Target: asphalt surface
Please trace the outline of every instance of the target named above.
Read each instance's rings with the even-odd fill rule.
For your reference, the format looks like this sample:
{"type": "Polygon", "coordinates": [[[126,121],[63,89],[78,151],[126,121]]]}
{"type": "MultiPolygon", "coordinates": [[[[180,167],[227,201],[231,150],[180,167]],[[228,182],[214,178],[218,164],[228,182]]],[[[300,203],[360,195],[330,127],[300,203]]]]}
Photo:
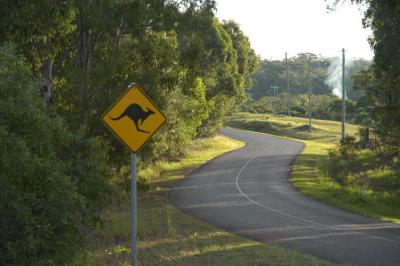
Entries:
{"type": "Polygon", "coordinates": [[[331,261],[338,264],[373,265],[400,265],[400,226],[395,224],[383,222],[375,219],[353,214],[306,197],[293,188],[288,178],[290,166],[294,159],[303,149],[304,145],[299,142],[233,129],[224,129],[223,134],[248,143],[245,147],[218,157],[199,168],[186,178],[176,183],[173,188],[172,201],[180,209],[189,214],[206,222],[235,233],[263,243],[272,243],[287,247],[331,261]]]}

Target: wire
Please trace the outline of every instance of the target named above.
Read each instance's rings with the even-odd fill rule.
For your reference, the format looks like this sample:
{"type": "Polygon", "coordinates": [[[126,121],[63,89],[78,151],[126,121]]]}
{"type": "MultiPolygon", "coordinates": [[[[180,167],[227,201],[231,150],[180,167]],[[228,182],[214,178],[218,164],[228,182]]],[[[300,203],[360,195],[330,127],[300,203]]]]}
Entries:
{"type": "Polygon", "coordinates": [[[329,74],[327,78],[335,76],[341,72],[342,70],[343,69],[339,69],[335,74],[329,74]]]}
{"type": "Polygon", "coordinates": [[[322,79],[314,74],[314,73],[311,72],[311,75],[316,78],[320,80],[320,81],[324,81],[326,80],[322,79]]]}

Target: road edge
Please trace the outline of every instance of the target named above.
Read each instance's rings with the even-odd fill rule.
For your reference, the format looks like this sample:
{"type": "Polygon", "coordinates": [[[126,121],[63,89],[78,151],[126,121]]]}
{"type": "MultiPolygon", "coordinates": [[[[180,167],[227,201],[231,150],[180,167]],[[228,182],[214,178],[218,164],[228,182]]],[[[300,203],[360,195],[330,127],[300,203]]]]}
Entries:
{"type": "MultiPolygon", "coordinates": [[[[322,190],[314,190],[310,192],[306,190],[310,190],[312,187],[312,185],[316,186],[325,180],[313,177],[304,178],[304,175],[302,178],[303,182],[298,180],[293,176],[297,174],[294,170],[295,167],[299,167],[296,164],[310,147],[310,143],[315,143],[317,146],[319,143],[312,141],[307,140],[295,139],[290,137],[275,135],[268,133],[259,132],[255,131],[238,128],[230,127],[225,128],[230,128],[268,136],[273,137],[295,141],[303,143],[304,147],[302,151],[295,157],[290,166],[290,171],[289,180],[293,187],[300,193],[305,196],[309,198],[329,205],[332,207],[351,212],[351,213],[361,215],[365,217],[374,218],[384,222],[388,222],[396,224],[400,224],[400,219],[385,217],[376,213],[370,211],[366,209],[359,206],[350,204],[336,197],[334,197],[327,192],[322,190]],[[304,179],[307,179],[307,182],[312,183],[312,184],[305,185],[304,179]],[[324,194],[321,196],[316,195],[318,192],[324,194]]],[[[327,147],[333,148],[333,145],[325,144],[321,144],[327,147]]],[[[318,169],[314,169],[311,167],[309,167],[314,173],[319,171],[318,169]]],[[[327,158],[328,156],[327,152],[328,151],[324,152],[324,157],[327,158]]],[[[317,160],[314,160],[315,162],[314,166],[317,167],[317,160]]],[[[319,178],[321,174],[316,173],[319,178]]],[[[341,188],[344,190],[346,188],[341,188]]]]}

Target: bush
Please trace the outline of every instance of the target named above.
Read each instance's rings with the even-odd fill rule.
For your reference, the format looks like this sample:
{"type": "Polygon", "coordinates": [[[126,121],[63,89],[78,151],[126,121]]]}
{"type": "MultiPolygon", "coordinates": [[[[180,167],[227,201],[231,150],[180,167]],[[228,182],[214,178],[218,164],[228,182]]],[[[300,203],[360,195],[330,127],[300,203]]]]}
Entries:
{"type": "Polygon", "coordinates": [[[32,78],[29,69],[21,58],[17,56],[13,47],[0,48],[0,169],[0,235],[0,254],[2,265],[45,265],[64,264],[71,260],[74,254],[78,250],[80,237],[79,230],[80,212],[83,206],[83,199],[77,192],[67,173],[68,164],[57,156],[57,151],[61,143],[68,143],[68,134],[59,119],[55,118],[51,119],[46,115],[43,100],[38,97],[40,85],[32,78]]]}
{"type": "Polygon", "coordinates": [[[393,193],[394,192],[400,190],[400,173],[395,171],[394,170],[387,167],[382,167],[372,170],[368,171],[368,186],[372,189],[376,191],[384,191],[393,193]]]}
{"type": "Polygon", "coordinates": [[[110,191],[110,177],[109,168],[107,162],[108,158],[107,153],[107,149],[103,142],[99,138],[87,137],[83,128],[73,134],[69,133],[62,146],[58,148],[58,159],[64,161],[66,166],[65,171],[75,186],[77,191],[84,200],[84,211],[81,215],[85,221],[85,225],[92,225],[99,220],[101,210],[107,202],[110,191]]]}
{"type": "Polygon", "coordinates": [[[337,182],[341,185],[345,185],[347,183],[349,174],[352,172],[357,171],[357,169],[360,169],[360,165],[357,159],[355,147],[350,144],[345,142],[347,144],[343,144],[337,149],[330,150],[328,154],[329,158],[326,169],[327,175],[331,177],[333,181],[337,182]]]}
{"type": "Polygon", "coordinates": [[[359,175],[354,175],[354,173],[366,172],[379,166],[381,162],[377,155],[373,151],[366,149],[359,149],[356,142],[354,137],[346,136],[345,140],[340,145],[337,149],[330,150],[328,154],[329,156],[329,160],[326,166],[326,172],[333,180],[341,185],[350,184],[359,184],[361,181],[358,179],[364,179],[359,175]]]}
{"type": "Polygon", "coordinates": [[[277,127],[273,124],[271,122],[265,121],[256,120],[248,121],[234,120],[232,120],[226,125],[239,128],[247,130],[256,131],[266,133],[275,134],[279,131],[277,127]]]}
{"type": "Polygon", "coordinates": [[[344,144],[341,144],[339,148],[329,151],[329,160],[325,168],[326,174],[334,181],[343,186],[347,186],[363,188],[363,189],[368,188],[373,191],[394,193],[400,191],[400,173],[393,168],[379,156],[372,151],[367,149],[359,149],[353,139],[347,138],[344,144]]]}

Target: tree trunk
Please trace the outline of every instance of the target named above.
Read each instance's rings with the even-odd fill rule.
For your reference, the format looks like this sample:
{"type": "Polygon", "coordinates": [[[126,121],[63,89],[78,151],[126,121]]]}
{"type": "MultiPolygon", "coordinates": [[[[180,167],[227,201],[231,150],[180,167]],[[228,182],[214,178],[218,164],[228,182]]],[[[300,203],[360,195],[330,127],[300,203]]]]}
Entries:
{"type": "Polygon", "coordinates": [[[119,51],[120,42],[121,34],[121,30],[119,27],[116,33],[116,44],[115,51],[115,55],[118,55],[119,51]]]}
{"type": "Polygon", "coordinates": [[[51,87],[52,70],[52,66],[53,64],[52,59],[48,58],[43,62],[42,70],[43,80],[42,79],[43,97],[46,105],[49,109],[52,100],[51,87]]]}
{"type": "Polygon", "coordinates": [[[86,109],[88,97],[89,83],[89,79],[90,61],[91,57],[90,40],[90,30],[86,29],[81,29],[79,36],[78,57],[78,64],[82,74],[80,78],[80,86],[79,90],[80,102],[81,115],[83,116],[86,109]]]}
{"type": "Polygon", "coordinates": [[[122,35],[123,24],[124,24],[122,17],[120,23],[120,24],[117,29],[116,34],[116,40],[115,55],[118,55],[120,46],[120,42],[122,35]]]}

